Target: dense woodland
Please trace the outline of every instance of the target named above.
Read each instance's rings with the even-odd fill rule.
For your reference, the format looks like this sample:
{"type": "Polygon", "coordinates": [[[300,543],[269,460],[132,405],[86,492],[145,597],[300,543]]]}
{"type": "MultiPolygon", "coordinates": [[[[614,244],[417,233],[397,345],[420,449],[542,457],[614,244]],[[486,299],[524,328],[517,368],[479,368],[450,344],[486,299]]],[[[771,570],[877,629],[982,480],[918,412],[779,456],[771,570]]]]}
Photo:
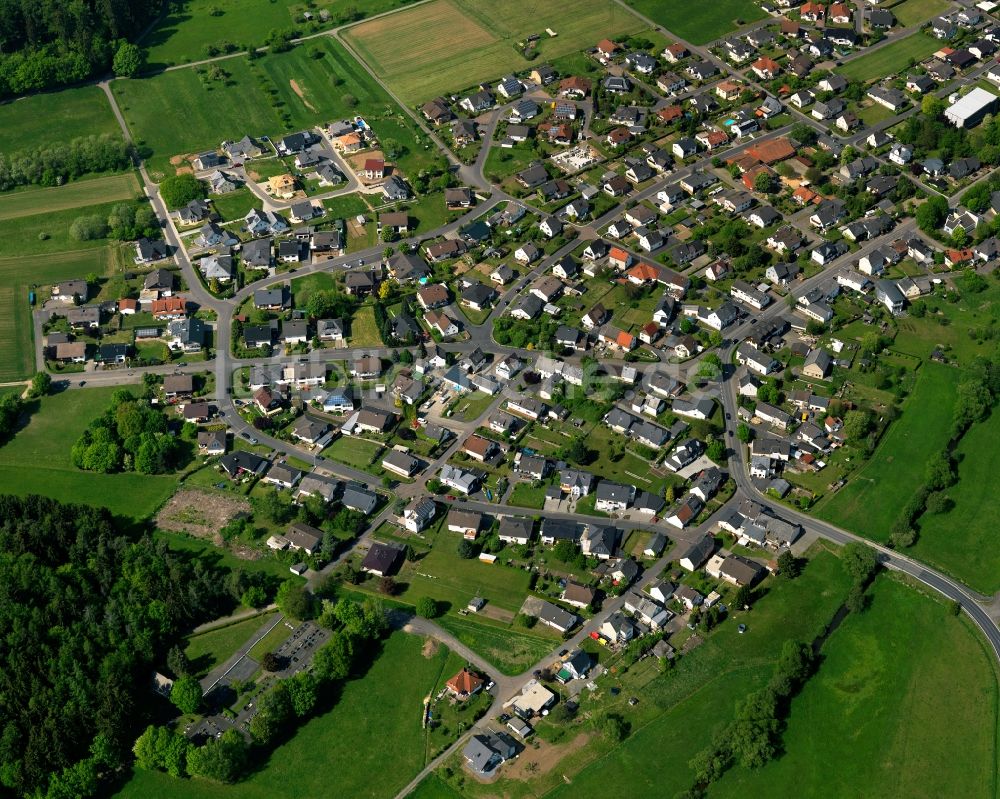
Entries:
{"type": "Polygon", "coordinates": [[[148,722],[146,708],[154,698],[149,689],[152,670],[182,631],[230,607],[245,587],[242,574],[223,576],[195,560],[170,552],[163,543],[123,533],[107,510],[59,503],[46,498],[0,496],[0,635],[5,643],[0,649],[0,785],[19,796],[87,797],[122,767],[138,734],[148,722]]]}
{"type": "Polygon", "coordinates": [[[110,67],[121,39],[134,39],[162,8],[160,0],[0,0],[0,98],[73,83],[106,72],[110,67]]]}

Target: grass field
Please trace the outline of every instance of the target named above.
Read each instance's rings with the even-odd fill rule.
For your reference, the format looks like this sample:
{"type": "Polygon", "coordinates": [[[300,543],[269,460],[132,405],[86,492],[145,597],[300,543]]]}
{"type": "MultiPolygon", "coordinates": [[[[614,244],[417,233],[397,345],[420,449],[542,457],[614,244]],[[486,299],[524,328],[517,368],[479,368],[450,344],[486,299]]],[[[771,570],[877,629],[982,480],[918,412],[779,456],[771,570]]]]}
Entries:
{"type": "Polygon", "coordinates": [[[897,18],[901,26],[908,27],[921,24],[946,11],[949,7],[947,0],[904,0],[888,7],[897,18]]]}
{"type": "Polygon", "coordinates": [[[456,636],[460,641],[497,666],[499,670],[506,674],[513,675],[521,673],[552,652],[560,639],[553,637],[542,637],[509,629],[464,617],[449,615],[436,620],[438,624],[456,636]]]}
{"type": "Polygon", "coordinates": [[[324,456],[358,469],[367,469],[374,461],[383,448],[380,444],[367,440],[345,436],[341,436],[332,442],[323,452],[324,456]]]}
{"type": "Polygon", "coordinates": [[[432,773],[421,782],[413,792],[409,794],[409,799],[461,799],[461,795],[438,777],[432,773]]]}
{"type": "MultiPolygon", "coordinates": [[[[115,81],[112,86],[133,135],[153,151],[149,164],[157,179],[170,173],[169,158],[218,146],[222,140],[250,134],[276,136],[356,113],[364,113],[379,136],[396,139],[407,151],[410,161],[427,157],[411,123],[402,121],[391,99],[339,43],[325,37],[285,53],[268,55],[252,62],[244,57],[229,59],[221,64],[228,75],[225,83],[208,81],[203,85],[195,68],[164,72],[148,78],[115,81]],[[301,89],[301,97],[292,89],[291,80],[301,89]],[[349,96],[356,98],[357,106],[344,101],[349,96]],[[324,53],[321,58],[311,57],[314,50],[324,53]],[[173,113],[177,107],[184,107],[185,114],[173,113]],[[290,120],[286,125],[281,116],[286,112],[290,120]]],[[[413,168],[405,155],[399,162],[404,171],[413,168]]]]}
{"type": "Polygon", "coordinates": [[[523,0],[499,0],[486,4],[463,0],[435,0],[426,4],[352,27],[345,34],[345,38],[405,103],[416,105],[446,91],[454,91],[550,60],[594,45],[603,38],[635,33],[646,28],[641,20],[608,0],[556,0],[546,3],[535,0],[526,4],[523,0]],[[515,48],[516,43],[532,33],[542,33],[537,60],[529,63],[515,48]],[[547,27],[558,32],[558,38],[548,38],[543,33],[547,27]]]}
{"type": "Polygon", "coordinates": [[[953,575],[975,590],[989,595],[1000,589],[1000,552],[995,545],[995,530],[993,523],[997,492],[997,477],[1000,473],[1000,451],[995,444],[1000,438],[1000,414],[994,412],[985,422],[974,425],[965,435],[957,448],[959,482],[945,492],[955,504],[951,511],[940,515],[924,514],[919,521],[920,534],[916,544],[908,553],[953,575]]]}
{"type": "Polygon", "coordinates": [[[351,347],[381,347],[383,343],[375,319],[373,306],[365,305],[358,309],[351,317],[349,342],[351,347]]]}
{"type": "Polygon", "coordinates": [[[108,100],[97,86],[86,87],[63,89],[57,92],[40,94],[0,104],[0,152],[7,154],[66,142],[78,137],[108,133],[121,134],[108,100]]]}
{"type": "MultiPolygon", "coordinates": [[[[31,310],[28,304],[28,293],[32,286],[49,284],[55,281],[83,277],[92,272],[102,275],[108,274],[111,262],[112,249],[108,245],[100,249],[84,249],[51,254],[17,257],[0,257],[0,383],[26,378],[35,371],[31,310]]],[[[13,236],[15,223],[9,222],[8,232],[13,236]]]]}
{"type": "Polygon", "coordinates": [[[994,659],[967,618],[950,616],[944,604],[884,575],[874,585],[872,606],[865,614],[849,616],[824,646],[822,667],[793,701],[784,741],[786,754],[758,771],[734,769],[711,789],[712,797],[784,796],[838,798],[866,796],[993,798],[996,794],[997,679],[994,659]],[[837,768],[837,763],[850,763],[850,768],[837,768]]]}
{"type": "Polygon", "coordinates": [[[739,26],[738,20],[749,22],[766,17],[766,13],[753,0],[722,0],[718,2],[692,6],[684,0],[626,0],[631,7],[685,40],[697,45],[704,44],[719,38],[739,26]]]}
{"type": "Polygon", "coordinates": [[[260,662],[267,653],[273,652],[290,637],[293,631],[286,623],[280,623],[274,627],[252,646],[248,653],[252,658],[260,662]]]}
{"type": "Polygon", "coordinates": [[[326,10],[331,14],[331,24],[335,24],[344,12],[353,9],[369,16],[405,5],[413,0],[367,0],[362,4],[353,4],[348,0],[320,0],[308,4],[283,0],[262,3],[257,0],[186,0],[170,4],[170,12],[144,39],[142,44],[150,49],[147,60],[150,67],[155,68],[191,62],[207,57],[207,46],[228,41],[239,45],[243,49],[250,45],[261,46],[269,30],[289,30],[301,19],[301,13],[307,6],[315,11],[326,10]]]}
{"type": "Polygon", "coordinates": [[[58,187],[36,189],[0,194],[0,220],[5,220],[72,209],[117,200],[126,200],[134,198],[140,191],[139,184],[133,172],[126,173],[84,180],[58,187]]]}
{"type": "MultiPolygon", "coordinates": [[[[187,552],[195,556],[209,561],[219,568],[232,570],[239,569],[250,572],[262,573],[283,581],[287,579],[298,582],[304,579],[290,575],[287,563],[268,557],[251,560],[242,559],[230,552],[214,546],[211,542],[181,533],[158,530],[154,534],[155,538],[166,541],[170,549],[177,552],[187,552]]],[[[243,449],[237,442],[233,449],[243,449]]],[[[248,443],[245,448],[249,451],[252,449],[248,443]]],[[[195,482],[189,476],[189,483],[195,482]]]]}
{"type": "MultiPolygon", "coordinates": [[[[217,666],[223,663],[248,641],[253,634],[268,620],[274,618],[275,613],[271,612],[250,618],[227,626],[189,637],[184,651],[193,664],[196,676],[202,677],[217,666]]],[[[288,630],[282,624],[277,629],[288,630]]]]}
{"type": "Polygon", "coordinates": [[[893,422],[871,459],[851,478],[846,486],[816,506],[816,513],[819,517],[877,541],[885,541],[899,512],[910,497],[914,488],[923,482],[925,465],[931,456],[944,449],[950,436],[952,397],[959,374],[955,369],[928,361],[920,368],[920,376],[900,418],[893,422]]]}
{"type": "Polygon", "coordinates": [[[92,419],[104,412],[114,388],[89,388],[69,391],[41,399],[26,427],[18,432],[13,439],[0,448],[0,476],[6,493],[21,495],[33,493],[51,497],[64,502],[76,502],[109,508],[112,512],[136,519],[145,519],[172,493],[176,485],[176,477],[171,475],[143,475],[132,473],[104,475],[77,470],[70,461],[70,448],[92,419]]]}
{"type": "Polygon", "coordinates": [[[70,251],[106,248],[107,240],[77,241],[70,236],[69,229],[74,220],[82,216],[96,215],[106,218],[117,202],[105,202],[96,204],[66,208],[61,210],[12,218],[0,218],[0,253],[4,257],[59,253],[70,251]]]}
{"type": "Polygon", "coordinates": [[[939,49],[941,42],[923,33],[915,33],[901,40],[884,46],[868,54],[852,60],[835,70],[844,77],[865,82],[901,72],[909,66],[911,60],[920,61],[939,49]]]}
{"type": "Polygon", "coordinates": [[[383,650],[363,678],[346,682],[332,710],[304,724],[290,741],[276,749],[266,763],[259,763],[246,781],[230,786],[198,780],[177,780],[163,773],[138,771],[116,796],[121,799],[297,799],[320,797],[341,797],[381,799],[392,797],[412,779],[424,765],[425,745],[420,723],[423,698],[439,683],[450,652],[442,646],[427,657],[422,652],[424,638],[396,632],[384,644],[383,650]]]}

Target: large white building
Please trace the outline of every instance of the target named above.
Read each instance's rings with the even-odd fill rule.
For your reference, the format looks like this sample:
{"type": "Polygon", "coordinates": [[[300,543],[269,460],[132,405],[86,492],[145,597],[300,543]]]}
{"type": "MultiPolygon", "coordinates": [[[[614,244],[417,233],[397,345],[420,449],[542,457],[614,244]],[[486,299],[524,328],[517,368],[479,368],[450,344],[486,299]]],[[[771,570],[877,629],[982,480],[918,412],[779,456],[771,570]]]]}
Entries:
{"type": "Polygon", "coordinates": [[[984,89],[977,87],[959,99],[945,110],[945,117],[954,125],[959,128],[972,127],[978,124],[986,115],[994,112],[1000,104],[1000,97],[984,89]]]}

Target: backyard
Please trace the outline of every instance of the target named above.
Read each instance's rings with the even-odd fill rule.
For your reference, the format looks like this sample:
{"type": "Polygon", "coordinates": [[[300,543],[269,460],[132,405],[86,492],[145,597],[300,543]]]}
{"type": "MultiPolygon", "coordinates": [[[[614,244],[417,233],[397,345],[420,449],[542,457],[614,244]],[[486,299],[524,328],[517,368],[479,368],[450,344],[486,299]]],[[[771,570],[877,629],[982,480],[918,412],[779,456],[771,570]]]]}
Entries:
{"type": "Polygon", "coordinates": [[[940,41],[926,34],[918,32],[898,41],[883,46],[870,53],[849,61],[835,71],[850,80],[858,80],[864,82],[896,74],[904,70],[913,62],[919,62],[936,51],[941,45],[940,41]]]}

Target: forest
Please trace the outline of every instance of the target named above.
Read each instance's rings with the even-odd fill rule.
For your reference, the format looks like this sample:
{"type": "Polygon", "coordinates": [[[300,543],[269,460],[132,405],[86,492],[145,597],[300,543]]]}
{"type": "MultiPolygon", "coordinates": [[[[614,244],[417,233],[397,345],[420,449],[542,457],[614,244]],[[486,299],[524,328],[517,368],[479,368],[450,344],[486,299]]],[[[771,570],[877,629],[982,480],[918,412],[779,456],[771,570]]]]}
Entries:
{"type": "Polygon", "coordinates": [[[107,71],[122,40],[134,39],[162,8],[158,0],[0,0],[0,98],[78,82],[107,71]]]}
{"type": "Polygon", "coordinates": [[[91,796],[130,760],[130,748],[149,720],[149,707],[155,698],[149,688],[153,669],[185,630],[232,607],[246,587],[246,576],[240,573],[224,575],[149,538],[123,530],[107,510],[60,503],[47,498],[0,496],[0,637],[5,641],[0,653],[0,793],[51,798],[91,796]]]}

